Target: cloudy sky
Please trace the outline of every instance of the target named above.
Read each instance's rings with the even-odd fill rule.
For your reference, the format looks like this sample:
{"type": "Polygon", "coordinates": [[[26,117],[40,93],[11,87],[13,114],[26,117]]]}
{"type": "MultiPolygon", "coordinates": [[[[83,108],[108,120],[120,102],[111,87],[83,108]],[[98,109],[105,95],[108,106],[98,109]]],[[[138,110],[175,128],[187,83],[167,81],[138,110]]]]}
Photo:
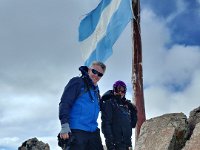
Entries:
{"type": "MultiPolygon", "coordinates": [[[[100,2],[97,0],[16,0],[0,0],[0,107],[0,150],[14,150],[26,140],[35,137],[50,144],[51,149],[59,149],[57,146],[56,136],[60,129],[60,124],[58,118],[58,105],[63,89],[69,80],[73,77],[79,75],[78,67],[83,65],[78,39],[78,27],[81,19],[100,2]]],[[[147,119],[167,113],[182,112],[188,116],[190,111],[199,106],[200,88],[200,16],[200,0],[141,0],[141,21],[143,56],[144,94],[145,101],[146,115],[147,119]]],[[[102,94],[107,90],[112,88],[113,82],[120,79],[125,81],[128,86],[127,98],[132,99],[133,89],[132,91],[131,77],[132,59],[131,24],[129,24],[113,47],[113,54],[105,63],[107,66],[107,70],[99,85],[102,94]]]]}

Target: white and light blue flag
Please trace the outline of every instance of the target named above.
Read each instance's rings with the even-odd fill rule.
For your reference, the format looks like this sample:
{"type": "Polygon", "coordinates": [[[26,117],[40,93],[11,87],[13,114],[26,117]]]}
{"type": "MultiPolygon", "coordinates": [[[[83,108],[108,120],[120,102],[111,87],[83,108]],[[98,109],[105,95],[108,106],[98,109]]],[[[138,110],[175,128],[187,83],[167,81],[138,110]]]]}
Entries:
{"type": "Polygon", "coordinates": [[[112,47],[118,38],[121,33],[124,29],[130,20],[133,18],[131,1],[129,0],[101,0],[101,1],[97,7],[89,13],[86,16],[80,23],[79,30],[79,40],[81,48],[83,58],[87,66],[91,65],[92,61],[100,61],[105,62],[112,53],[112,47]]]}

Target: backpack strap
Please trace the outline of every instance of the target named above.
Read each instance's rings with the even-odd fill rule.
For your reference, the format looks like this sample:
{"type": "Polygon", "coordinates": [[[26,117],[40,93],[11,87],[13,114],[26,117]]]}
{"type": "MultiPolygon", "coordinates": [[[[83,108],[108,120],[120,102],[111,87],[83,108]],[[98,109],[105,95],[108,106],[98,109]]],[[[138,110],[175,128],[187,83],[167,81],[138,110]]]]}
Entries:
{"type": "Polygon", "coordinates": [[[90,91],[90,87],[89,84],[87,80],[88,79],[84,77],[80,77],[82,78],[84,82],[84,87],[85,85],[84,90],[85,91],[81,94],[87,93],[85,92],[89,92],[89,95],[92,101],[94,101],[94,97],[93,99],[92,95],[90,91]]]}
{"type": "MultiPolygon", "coordinates": [[[[92,88],[96,88],[92,86],[94,86],[95,85],[90,85],[92,84],[88,81],[87,77],[83,76],[81,76],[82,79],[84,83],[84,91],[80,93],[81,94],[77,97],[79,97],[86,93],[87,91],[89,94],[89,96],[92,102],[94,102],[94,98],[91,93],[90,89],[92,88]]],[[[98,98],[98,101],[100,101],[100,94],[99,89],[94,91],[96,92],[96,94],[98,98]]]]}

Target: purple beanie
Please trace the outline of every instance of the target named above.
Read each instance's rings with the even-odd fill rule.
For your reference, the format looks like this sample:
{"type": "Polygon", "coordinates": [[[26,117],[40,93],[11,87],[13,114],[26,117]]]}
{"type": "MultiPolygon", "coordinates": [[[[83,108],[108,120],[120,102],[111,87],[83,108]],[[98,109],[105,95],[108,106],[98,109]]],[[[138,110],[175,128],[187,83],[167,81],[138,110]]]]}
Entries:
{"type": "Polygon", "coordinates": [[[124,88],[126,92],[127,87],[126,89],[126,85],[123,81],[119,80],[117,81],[113,84],[113,89],[117,88],[119,86],[125,87],[124,88]]]}

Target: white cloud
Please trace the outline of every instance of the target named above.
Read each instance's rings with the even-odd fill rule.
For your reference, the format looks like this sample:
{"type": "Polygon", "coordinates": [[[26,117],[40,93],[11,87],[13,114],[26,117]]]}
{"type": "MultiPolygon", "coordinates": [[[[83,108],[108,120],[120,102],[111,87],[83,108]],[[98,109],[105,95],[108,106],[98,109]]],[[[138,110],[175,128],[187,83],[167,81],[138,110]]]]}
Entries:
{"type": "Polygon", "coordinates": [[[175,45],[171,48],[167,48],[166,45],[170,41],[170,37],[169,30],[166,25],[166,20],[161,19],[157,16],[150,10],[143,9],[142,16],[142,22],[143,54],[143,58],[144,66],[143,64],[144,80],[145,89],[144,91],[145,99],[145,103],[147,118],[149,118],[164,114],[165,113],[180,112],[184,112],[188,116],[189,112],[200,104],[196,101],[200,95],[197,91],[199,85],[197,78],[199,70],[200,58],[200,46],[195,46],[175,45]],[[176,85],[183,86],[181,90],[175,91],[166,86],[168,85],[176,85]]]}
{"type": "Polygon", "coordinates": [[[142,11],[141,22],[142,39],[143,49],[143,59],[144,85],[147,84],[151,84],[158,80],[162,75],[162,71],[164,62],[163,58],[164,58],[166,54],[165,47],[164,47],[169,41],[170,40],[169,31],[166,26],[164,20],[158,18],[151,10],[145,9],[142,11]]]}
{"type": "Polygon", "coordinates": [[[165,80],[172,82],[177,83],[177,84],[185,81],[190,80],[195,71],[198,70],[198,67],[200,63],[200,47],[194,46],[190,46],[176,45],[167,51],[165,62],[165,67],[164,65],[165,71],[164,69],[165,76],[163,77],[169,78],[165,80]]]}
{"type": "Polygon", "coordinates": [[[180,14],[186,10],[187,12],[186,8],[187,10],[187,6],[186,3],[182,0],[177,0],[175,1],[176,5],[176,11],[169,16],[168,17],[167,19],[166,17],[166,21],[169,22],[173,20],[176,16],[180,14]]]}
{"type": "MultiPolygon", "coordinates": [[[[8,147],[10,148],[17,149],[15,148],[20,146],[19,145],[18,143],[20,142],[20,138],[18,137],[3,137],[2,139],[1,137],[0,143],[0,147],[8,147]]],[[[0,148],[1,150],[5,150],[3,149],[2,149],[0,148]]]]}
{"type": "Polygon", "coordinates": [[[188,117],[190,112],[190,111],[198,107],[199,107],[199,99],[200,95],[199,91],[200,85],[200,70],[198,70],[194,72],[191,83],[182,93],[178,93],[174,94],[172,103],[171,104],[171,111],[179,111],[184,112],[188,117]]]}
{"type": "Polygon", "coordinates": [[[58,150],[62,149],[58,146],[57,135],[49,137],[38,137],[38,140],[44,142],[44,143],[48,143],[50,147],[50,149],[54,150],[58,150]]]}

